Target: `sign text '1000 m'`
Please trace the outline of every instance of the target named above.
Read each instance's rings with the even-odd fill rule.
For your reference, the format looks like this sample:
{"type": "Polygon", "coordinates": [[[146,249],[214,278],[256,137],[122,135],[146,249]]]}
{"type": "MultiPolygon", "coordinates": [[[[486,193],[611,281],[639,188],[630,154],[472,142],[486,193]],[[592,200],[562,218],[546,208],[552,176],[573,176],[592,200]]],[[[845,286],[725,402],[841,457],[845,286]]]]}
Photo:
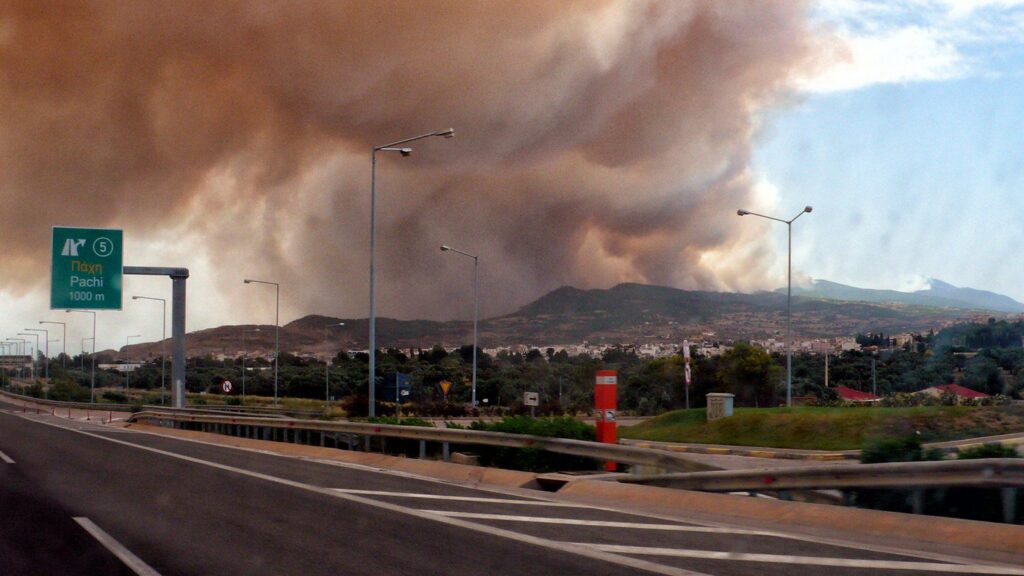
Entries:
{"type": "Polygon", "coordinates": [[[123,240],[123,230],[84,228],[54,227],[52,235],[51,296],[51,309],[122,309],[123,240]]]}

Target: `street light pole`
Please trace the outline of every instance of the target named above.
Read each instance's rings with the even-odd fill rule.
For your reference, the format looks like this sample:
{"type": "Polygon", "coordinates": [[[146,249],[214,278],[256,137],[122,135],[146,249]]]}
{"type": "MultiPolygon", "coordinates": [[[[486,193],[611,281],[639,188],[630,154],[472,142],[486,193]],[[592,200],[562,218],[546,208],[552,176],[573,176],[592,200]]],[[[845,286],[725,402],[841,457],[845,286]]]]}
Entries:
{"type": "MultiPolygon", "coordinates": [[[[27,345],[28,340],[17,338],[7,338],[6,341],[11,342],[15,342],[20,343],[21,347],[20,354],[21,356],[25,355],[25,348],[27,345]]],[[[23,377],[23,367],[17,370],[18,377],[23,377]]],[[[17,347],[15,349],[17,352],[17,347]]]]}
{"type": "Polygon", "coordinates": [[[792,276],[791,272],[792,254],[792,223],[805,213],[810,213],[814,209],[810,206],[805,206],[804,209],[790,220],[785,220],[740,209],[736,212],[738,216],[752,215],[787,224],[788,236],[787,282],[787,323],[786,334],[787,356],[787,379],[786,402],[787,407],[792,407],[792,349],[791,326],[791,280],[792,276]]]}
{"type": "Polygon", "coordinates": [[[378,151],[399,152],[403,158],[411,155],[413,149],[406,147],[397,147],[404,144],[429,137],[436,137],[450,138],[454,137],[454,129],[450,128],[447,130],[430,133],[394,142],[373,148],[371,154],[371,205],[370,228],[370,260],[369,271],[370,279],[369,283],[370,297],[369,342],[368,412],[370,417],[375,417],[375,384],[376,372],[375,368],[376,346],[376,311],[375,288],[375,262],[376,228],[375,208],[376,202],[376,155],[378,151]]]}
{"type": "Polygon", "coordinates": [[[477,359],[478,337],[479,294],[478,287],[478,268],[479,256],[470,254],[443,244],[440,251],[448,251],[474,259],[474,312],[472,364],[472,381],[471,404],[474,408],[477,406],[476,394],[477,390],[477,359]]]}
{"type": "Polygon", "coordinates": [[[279,340],[279,306],[280,284],[275,282],[248,279],[244,279],[245,284],[255,283],[271,285],[275,286],[276,292],[275,332],[275,347],[274,370],[274,404],[278,404],[278,393],[279,355],[280,351],[279,340]]]}
{"type": "Polygon", "coordinates": [[[31,362],[31,376],[30,376],[33,381],[35,380],[35,364],[36,360],[35,357],[38,352],[39,348],[39,334],[23,332],[24,333],[18,333],[19,336],[31,336],[35,338],[36,345],[35,346],[35,350],[32,355],[31,362]]]}
{"type": "Polygon", "coordinates": [[[140,300],[138,299],[157,301],[161,302],[163,307],[162,318],[162,328],[161,351],[162,355],[161,372],[161,404],[165,404],[165,381],[166,351],[166,299],[160,298],[136,295],[131,298],[134,300],[140,300]]]}
{"type": "MultiPolygon", "coordinates": [[[[329,347],[328,349],[328,356],[325,361],[325,403],[329,404],[330,400],[329,389],[329,370],[330,366],[329,347]]],[[[333,323],[325,325],[324,329],[325,333],[325,343],[329,344],[329,328],[336,326],[344,326],[345,322],[340,322],[338,323],[333,323]]]]}
{"type": "Polygon", "coordinates": [[[93,318],[93,328],[92,343],[91,364],[90,397],[90,403],[95,403],[95,359],[96,337],[96,311],[73,309],[69,309],[65,311],[69,313],[75,312],[92,314],[93,318]]]}
{"type": "MultiPolygon", "coordinates": [[[[44,340],[45,344],[45,349],[44,356],[45,354],[44,375],[44,379],[49,382],[48,368],[49,360],[49,352],[48,348],[49,342],[48,330],[44,329],[36,328],[26,328],[25,330],[29,332],[43,332],[45,336],[44,340]]],[[[37,343],[37,350],[38,348],[38,341],[37,343]]]]}
{"type": "Polygon", "coordinates": [[[66,322],[48,321],[39,321],[40,324],[58,324],[62,326],[63,333],[62,337],[63,343],[63,347],[62,368],[66,368],[67,351],[66,348],[67,339],[66,332],[66,322]]]}
{"type": "Polygon", "coordinates": [[[125,359],[126,366],[125,367],[126,380],[125,395],[127,401],[130,385],[130,375],[131,369],[129,369],[128,364],[130,364],[128,353],[128,348],[130,339],[135,338],[141,338],[141,335],[130,335],[126,336],[125,359]]]}
{"type": "Polygon", "coordinates": [[[246,381],[245,383],[246,375],[245,362],[247,355],[247,349],[246,334],[254,332],[260,332],[259,327],[251,330],[243,330],[242,334],[243,342],[242,372],[242,407],[245,403],[246,387],[246,381]]]}

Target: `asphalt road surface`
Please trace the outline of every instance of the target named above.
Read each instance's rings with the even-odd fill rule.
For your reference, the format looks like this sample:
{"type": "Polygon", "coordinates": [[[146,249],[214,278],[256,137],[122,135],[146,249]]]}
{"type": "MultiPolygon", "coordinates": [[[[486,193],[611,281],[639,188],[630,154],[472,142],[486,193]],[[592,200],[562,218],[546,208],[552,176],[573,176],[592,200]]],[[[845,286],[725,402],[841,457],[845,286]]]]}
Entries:
{"type": "Polygon", "coordinates": [[[555,495],[514,490],[479,489],[337,462],[323,462],[218,446],[43,415],[21,414],[14,406],[0,403],[0,574],[126,574],[423,575],[721,574],[762,576],[808,574],[851,575],[1024,574],[1024,569],[989,565],[907,551],[876,548],[730,526],[711,526],[559,501],[555,495]]]}

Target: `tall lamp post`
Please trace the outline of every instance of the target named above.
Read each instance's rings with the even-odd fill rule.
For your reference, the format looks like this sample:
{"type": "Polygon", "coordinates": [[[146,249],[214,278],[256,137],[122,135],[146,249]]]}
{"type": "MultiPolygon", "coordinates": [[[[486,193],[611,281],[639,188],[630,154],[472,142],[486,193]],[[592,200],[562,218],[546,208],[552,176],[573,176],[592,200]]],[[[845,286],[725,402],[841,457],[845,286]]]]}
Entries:
{"type": "MultiPolygon", "coordinates": [[[[19,343],[21,347],[21,356],[25,355],[25,349],[27,346],[28,341],[26,339],[16,338],[7,338],[5,341],[13,343],[19,343]]],[[[24,377],[23,366],[17,370],[18,377],[24,377]]],[[[17,346],[15,349],[17,353],[17,346]]]]}
{"type": "MultiPolygon", "coordinates": [[[[329,404],[330,400],[329,389],[329,376],[330,360],[329,356],[325,361],[325,403],[329,404]]],[[[331,327],[344,326],[344,322],[326,324],[324,328],[325,332],[325,342],[329,342],[329,330],[331,327]]]]}
{"type": "Polygon", "coordinates": [[[141,335],[126,335],[125,360],[125,368],[126,380],[125,395],[127,400],[130,384],[130,374],[131,370],[128,366],[130,362],[128,354],[128,348],[130,339],[135,338],[141,338],[141,335]]]}
{"type": "Polygon", "coordinates": [[[376,325],[375,270],[376,220],[375,215],[376,193],[376,152],[399,152],[403,158],[411,155],[413,149],[406,147],[398,147],[404,144],[426,138],[433,137],[454,138],[454,129],[450,128],[444,131],[434,132],[401,140],[373,148],[371,155],[371,206],[370,229],[370,261],[369,272],[370,280],[369,285],[370,297],[369,343],[368,412],[370,417],[375,417],[375,387],[376,325]]]}
{"type": "Polygon", "coordinates": [[[789,220],[785,220],[778,218],[748,211],[740,208],[737,212],[738,216],[752,215],[787,224],[788,241],[787,284],[787,319],[786,338],[787,360],[787,378],[786,401],[787,408],[792,406],[792,350],[791,327],[791,280],[792,276],[791,272],[792,254],[792,223],[801,216],[806,213],[812,212],[813,208],[807,205],[802,211],[789,220]]]}
{"type": "Polygon", "coordinates": [[[35,338],[35,350],[32,355],[31,362],[31,370],[32,368],[31,376],[32,380],[35,380],[35,366],[36,360],[35,356],[38,354],[39,348],[39,334],[35,333],[22,332],[16,335],[23,336],[30,336],[35,338]]]}
{"type": "Polygon", "coordinates": [[[440,251],[452,252],[473,259],[474,273],[474,310],[473,333],[472,370],[472,381],[471,404],[474,408],[477,406],[476,394],[477,388],[477,364],[478,330],[479,297],[478,284],[478,267],[479,257],[443,244],[440,251]]]}
{"type": "Polygon", "coordinates": [[[162,334],[161,343],[162,353],[161,376],[161,404],[165,404],[165,384],[166,348],[166,299],[153,297],[135,295],[131,297],[134,300],[144,300],[157,301],[161,302],[163,307],[162,318],[162,334]]]}
{"type": "Polygon", "coordinates": [[[63,335],[62,333],[63,347],[62,368],[66,368],[66,363],[67,355],[66,344],[67,340],[66,333],[66,322],[48,321],[39,321],[40,324],[57,324],[62,326],[63,335]]]}
{"type": "Polygon", "coordinates": [[[275,332],[275,347],[274,370],[274,404],[276,405],[278,401],[278,389],[279,347],[279,306],[280,284],[275,282],[249,279],[245,279],[243,283],[248,284],[254,283],[271,285],[275,286],[276,292],[275,332]]]}
{"type": "Polygon", "coordinates": [[[90,354],[92,367],[91,368],[90,393],[90,402],[94,404],[95,400],[94,394],[95,392],[95,360],[96,338],[96,311],[73,309],[69,309],[65,312],[72,313],[85,313],[92,314],[93,318],[93,334],[91,339],[92,341],[92,353],[90,354]]]}
{"type": "MultiPolygon", "coordinates": [[[[48,368],[50,358],[48,349],[49,345],[49,339],[48,330],[44,329],[36,328],[26,328],[25,330],[28,332],[42,332],[45,336],[44,335],[45,350],[44,379],[49,381],[48,368]]],[[[38,343],[37,348],[38,350],[38,343]]]]}

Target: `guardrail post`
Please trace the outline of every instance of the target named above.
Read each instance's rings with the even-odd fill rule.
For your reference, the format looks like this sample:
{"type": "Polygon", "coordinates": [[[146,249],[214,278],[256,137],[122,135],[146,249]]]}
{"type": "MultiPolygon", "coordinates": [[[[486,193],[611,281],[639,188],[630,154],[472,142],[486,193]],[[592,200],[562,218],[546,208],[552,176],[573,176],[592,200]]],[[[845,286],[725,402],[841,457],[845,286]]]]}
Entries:
{"type": "Polygon", "coordinates": [[[442,454],[444,462],[450,461],[450,446],[448,442],[442,442],[442,454]]]}
{"type": "Polygon", "coordinates": [[[1001,489],[1003,513],[1003,522],[1009,524],[1014,524],[1016,521],[1016,515],[1017,487],[1005,487],[1001,489]]]}
{"type": "Polygon", "coordinates": [[[426,441],[420,439],[419,444],[419,458],[421,459],[425,459],[426,457],[426,441]]]}
{"type": "Polygon", "coordinates": [[[914,489],[911,494],[911,498],[912,512],[915,514],[923,514],[924,508],[924,490],[920,489],[914,489]]]}

